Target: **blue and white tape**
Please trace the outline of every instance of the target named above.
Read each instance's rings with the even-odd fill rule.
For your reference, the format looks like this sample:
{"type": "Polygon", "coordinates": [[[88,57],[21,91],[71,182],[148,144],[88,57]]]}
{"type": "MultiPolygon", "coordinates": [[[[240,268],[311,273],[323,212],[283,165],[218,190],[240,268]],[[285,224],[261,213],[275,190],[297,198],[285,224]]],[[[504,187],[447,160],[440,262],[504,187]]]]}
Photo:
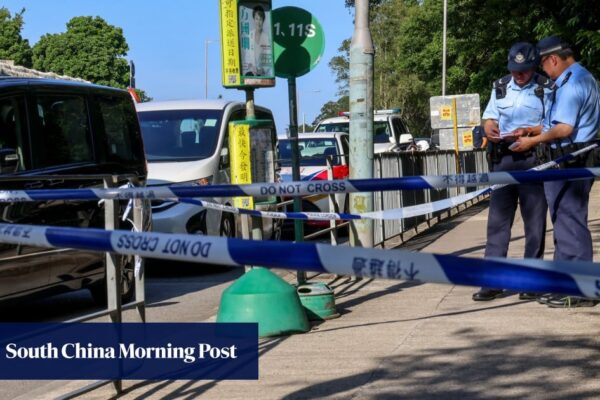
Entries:
{"type": "Polygon", "coordinates": [[[495,184],[511,184],[593,178],[600,176],[600,168],[581,168],[577,169],[556,169],[541,171],[520,171],[464,174],[435,176],[417,176],[393,178],[321,181],[278,183],[260,183],[241,185],[230,185],[184,186],[174,185],[157,187],[116,189],[112,188],[84,189],[58,189],[6,190],[0,191],[0,202],[19,202],[49,200],[86,200],[109,199],[167,199],[209,197],[227,197],[248,196],[261,197],[275,195],[293,197],[318,194],[334,194],[362,192],[431,189],[441,189],[455,187],[489,186],[495,184]]]}
{"type": "Polygon", "coordinates": [[[479,259],[396,250],[388,250],[334,246],[316,243],[297,243],[278,241],[258,241],[191,235],[53,227],[7,224],[0,224],[0,242],[47,247],[70,248],[173,260],[233,266],[256,265],[274,268],[281,268],[387,279],[412,280],[461,285],[504,288],[525,292],[549,292],[593,298],[600,298],[600,265],[587,262],[551,262],[540,260],[479,259]]]}

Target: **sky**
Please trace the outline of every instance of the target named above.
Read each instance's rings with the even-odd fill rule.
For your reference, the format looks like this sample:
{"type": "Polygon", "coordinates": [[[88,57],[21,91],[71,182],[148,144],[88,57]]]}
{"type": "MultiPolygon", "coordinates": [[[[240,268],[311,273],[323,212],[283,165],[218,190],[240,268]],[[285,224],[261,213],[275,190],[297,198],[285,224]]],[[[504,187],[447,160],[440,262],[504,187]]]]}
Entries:
{"type": "MultiPolygon", "coordinates": [[[[43,34],[64,32],[68,21],[75,16],[100,16],[110,24],[122,28],[129,47],[126,59],[134,61],[136,68],[136,85],[155,100],[200,99],[205,98],[205,47],[208,47],[208,98],[215,98],[221,95],[226,99],[242,101],[246,98],[244,92],[236,89],[225,89],[221,84],[221,66],[219,14],[219,0],[56,0],[2,0],[0,6],[8,8],[12,15],[25,8],[22,36],[33,46],[43,34]]],[[[343,40],[352,36],[353,26],[353,14],[344,5],[344,0],[272,0],[273,7],[296,6],[311,12],[321,24],[325,33],[325,51],[319,64],[310,72],[296,80],[299,100],[298,120],[300,126],[304,118],[309,125],[316,117],[322,105],[328,101],[337,99],[335,77],[328,65],[343,40]]],[[[275,117],[278,133],[283,134],[289,123],[287,79],[277,78],[275,88],[263,88],[255,90],[255,103],[272,109],[275,117]]]]}

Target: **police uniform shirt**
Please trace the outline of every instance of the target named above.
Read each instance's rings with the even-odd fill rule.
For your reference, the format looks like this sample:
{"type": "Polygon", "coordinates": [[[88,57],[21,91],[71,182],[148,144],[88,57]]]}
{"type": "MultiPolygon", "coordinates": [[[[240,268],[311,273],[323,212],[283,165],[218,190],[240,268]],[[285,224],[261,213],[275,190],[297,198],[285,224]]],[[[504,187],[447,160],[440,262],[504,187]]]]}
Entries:
{"type": "MultiPolygon", "coordinates": [[[[549,120],[552,126],[562,123],[572,126],[573,130],[570,139],[575,143],[587,142],[596,138],[598,130],[600,129],[600,92],[596,81],[590,72],[578,63],[574,63],[561,74],[556,81],[557,88],[556,97],[549,114],[549,120]]],[[[570,143],[569,138],[562,139],[562,145],[566,145],[570,143]]]]}
{"type": "MultiPolygon", "coordinates": [[[[499,99],[496,98],[496,91],[493,89],[490,99],[482,117],[484,119],[492,119],[497,121],[501,133],[509,133],[519,128],[539,126],[543,121],[543,108],[541,99],[534,93],[537,85],[534,78],[523,87],[518,86],[512,77],[510,81],[507,85],[505,98],[499,99]]],[[[544,101],[548,102],[551,94],[550,90],[544,89],[544,101]]]]}

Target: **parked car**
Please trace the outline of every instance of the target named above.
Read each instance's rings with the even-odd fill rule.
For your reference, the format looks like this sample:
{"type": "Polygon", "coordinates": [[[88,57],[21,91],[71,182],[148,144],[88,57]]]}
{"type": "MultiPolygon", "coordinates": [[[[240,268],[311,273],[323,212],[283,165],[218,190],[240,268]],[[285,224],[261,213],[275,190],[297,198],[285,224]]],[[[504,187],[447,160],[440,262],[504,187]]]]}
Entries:
{"type": "MultiPolygon", "coordinates": [[[[144,147],[148,163],[148,186],[179,184],[188,185],[231,184],[228,133],[229,122],[246,119],[245,103],[221,100],[181,100],[173,101],[138,103],[136,106],[144,140],[144,147]]],[[[152,201],[152,224],[155,231],[171,233],[187,233],[229,237],[235,237],[237,229],[234,214],[205,208],[194,204],[163,200],[152,201]]],[[[276,141],[274,120],[270,110],[256,106],[256,116],[259,119],[272,121],[273,141],[276,141]]],[[[266,218],[263,222],[264,235],[267,239],[277,235],[277,224],[266,218]]],[[[233,205],[232,198],[207,198],[203,200],[229,205],[233,205]]],[[[262,208],[270,209],[268,205],[262,208]]]]}
{"type": "MultiPolygon", "coordinates": [[[[127,184],[128,178],[143,185],[147,174],[140,129],[131,97],[126,91],[79,82],[41,79],[2,77],[0,81],[0,188],[4,190],[91,188],[103,187],[103,177],[117,176],[116,185],[127,184]]],[[[53,249],[2,243],[0,247],[0,301],[88,288],[99,302],[105,298],[105,257],[102,253],[64,249],[53,249]]],[[[6,223],[88,228],[105,228],[103,201],[49,201],[0,203],[0,221],[6,223]]],[[[123,270],[123,300],[128,301],[134,294],[133,277],[134,257],[122,256],[118,258],[123,270]]],[[[125,221],[121,229],[132,229],[125,221]]]]}
{"type": "MultiPolygon", "coordinates": [[[[325,133],[308,133],[299,135],[298,144],[300,155],[300,178],[305,181],[328,180],[328,171],[327,158],[331,161],[333,179],[348,179],[349,173],[348,155],[349,151],[349,137],[347,133],[339,132],[334,133],[329,132],[325,133]]],[[[279,140],[279,154],[281,169],[280,174],[282,182],[292,181],[291,154],[291,142],[288,138],[279,140]]],[[[302,210],[310,212],[336,212],[330,209],[329,196],[324,195],[306,197],[302,202],[302,210]]],[[[338,212],[348,212],[347,194],[338,194],[335,199],[339,207],[338,212]]],[[[319,229],[329,226],[329,221],[310,220],[305,222],[308,228],[319,229]]],[[[291,205],[287,211],[292,211],[291,205]]]]}
{"type": "MultiPolygon", "coordinates": [[[[379,153],[405,150],[407,146],[413,143],[413,138],[406,124],[400,114],[400,109],[391,109],[389,110],[376,110],[374,114],[373,129],[374,153],[379,153]]],[[[314,133],[333,132],[344,132],[349,133],[350,114],[347,112],[343,112],[338,117],[328,118],[319,122],[315,128],[314,133]]]]}

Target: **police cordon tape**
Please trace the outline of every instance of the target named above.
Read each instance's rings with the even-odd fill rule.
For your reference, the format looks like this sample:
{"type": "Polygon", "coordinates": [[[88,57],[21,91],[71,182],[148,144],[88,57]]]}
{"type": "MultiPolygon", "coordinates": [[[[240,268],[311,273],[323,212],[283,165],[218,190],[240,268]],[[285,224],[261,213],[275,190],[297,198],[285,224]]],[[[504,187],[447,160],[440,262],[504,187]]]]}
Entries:
{"type": "Polygon", "coordinates": [[[112,188],[84,189],[58,189],[4,190],[0,191],[0,202],[20,202],[50,200],[59,200],[138,199],[168,199],[204,197],[230,197],[247,196],[260,197],[276,195],[293,197],[317,194],[334,194],[364,192],[405,190],[440,189],[459,187],[489,186],[495,184],[512,184],[593,178],[600,176],[600,168],[575,168],[573,169],[556,169],[540,171],[522,171],[479,173],[433,176],[417,176],[393,178],[308,181],[281,183],[259,183],[239,185],[227,184],[223,185],[190,186],[176,185],[153,187],[116,189],[112,188]]]}
{"type": "MultiPolygon", "coordinates": [[[[360,214],[340,213],[294,212],[277,212],[242,209],[218,203],[209,202],[204,200],[183,198],[174,199],[172,200],[198,205],[207,208],[237,214],[245,214],[263,218],[286,219],[315,220],[347,220],[368,219],[391,220],[402,219],[424,215],[444,210],[456,206],[479,196],[485,195],[505,185],[495,185],[489,188],[479,190],[474,192],[432,202],[418,205],[380,211],[369,212],[360,214]]],[[[570,160],[595,148],[600,146],[600,143],[594,143],[570,154],[564,156],[531,169],[530,171],[538,171],[545,170],[558,165],[562,162],[570,160]]],[[[130,186],[121,186],[120,190],[133,188],[130,186]]],[[[129,213],[126,210],[124,217],[129,213]]],[[[129,202],[128,209],[132,206],[129,202]]],[[[0,196],[6,192],[0,192],[0,196]]]]}
{"type": "Polygon", "coordinates": [[[523,292],[556,293],[594,298],[600,298],[600,265],[588,262],[552,262],[534,259],[519,260],[496,258],[480,259],[406,251],[339,246],[316,243],[298,243],[279,241],[258,241],[194,235],[156,233],[56,227],[10,224],[0,224],[0,242],[47,247],[77,249],[147,257],[162,259],[239,267],[250,265],[306,271],[323,272],[361,277],[429,282],[484,287],[504,288],[523,292]]]}
{"type": "MultiPolygon", "coordinates": [[[[244,214],[264,218],[287,219],[314,220],[356,220],[360,219],[391,220],[404,219],[428,214],[451,208],[480,196],[486,195],[507,185],[502,185],[496,184],[489,188],[481,189],[474,192],[456,196],[449,198],[413,206],[357,214],[343,213],[295,212],[276,212],[242,209],[222,204],[209,202],[198,199],[190,199],[182,198],[177,201],[198,205],[207,208],[238,214],[244,214]]],[[[563,162],[571,160],[600,146],[600,143],[595,143],[581,149],[530,169],[529,171],[542,171],[556,166],[563,162]]]]}
{"type": "Polygon", "coordinates": [[[394,220],[407,218],[424,215],[435,212],[444,210],[456,206],[481,195],[489,192],[491,188],[486,188],[474,192],[436,201],[413,206],[358,214],[344,213],[308,212],[285,212],[263,211],[244,209],[197,199],[178,199],[179,202],[193,204],[207,208],[217,210],[238,214],[244,214],[263,218],[280,219],[321,220],[355,220],[362,219],[385,220],[394,220]]]}

